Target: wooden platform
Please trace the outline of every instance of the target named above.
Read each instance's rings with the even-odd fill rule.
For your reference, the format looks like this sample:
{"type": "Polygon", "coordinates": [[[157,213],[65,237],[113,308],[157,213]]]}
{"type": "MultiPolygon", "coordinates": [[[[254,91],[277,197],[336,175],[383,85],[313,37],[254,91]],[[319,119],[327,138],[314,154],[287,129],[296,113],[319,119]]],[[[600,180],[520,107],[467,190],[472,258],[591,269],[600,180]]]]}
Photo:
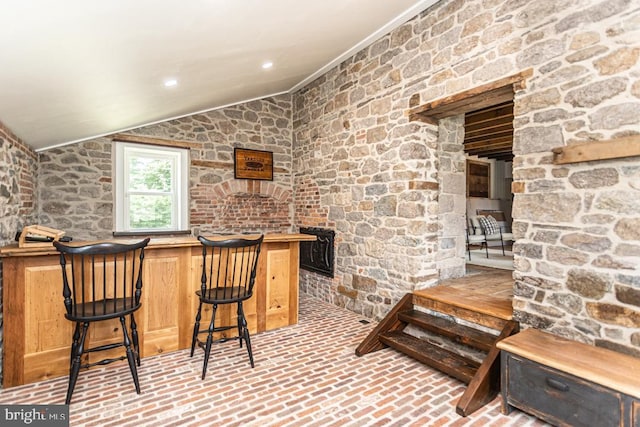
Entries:
{"type": "Polygon", "coordinates": [[[445,281],[435,287],[406,294],[358,346],[355,352],[358,356],[390,347],[468,384],[456,406],[456,412],[462,416],[466,416],[488,403],[498,394],[500,386],[500,351],[495,344],[518,331],[520,325],[512,319],[513,278],[512,271],[486,268],[480,268],[462,278],[445,281]]]}
{"type": "Polygon", "coordinates": [[[452,306],[506,320],[511,320],[513,311],[512,305],[514,281],[512,277],[512,271],[477,267],[478,273],[467,275],[461,278],[444,281],[439,285],[425,290],[414,291],[414,295],[422,300],[431,300],[452,306]]]}

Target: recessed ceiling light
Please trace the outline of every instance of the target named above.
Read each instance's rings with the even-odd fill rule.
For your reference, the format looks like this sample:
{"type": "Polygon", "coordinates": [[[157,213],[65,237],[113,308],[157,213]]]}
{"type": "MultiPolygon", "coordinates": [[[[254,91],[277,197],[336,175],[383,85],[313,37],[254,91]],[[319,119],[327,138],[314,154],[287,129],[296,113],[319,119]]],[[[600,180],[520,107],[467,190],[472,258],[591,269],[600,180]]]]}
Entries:
{"type": "Polygon", "coordinates": [[[262,65],[263,70],[264,69],[268,69],[273,67],[273,63],[269,61],[268,62],[264,62],[262,65]]]}
{"type": "Polygon", "coordinates": [[[167,87],[172,87],[177,85],[177,80],[175,79],[169,79],[164,82],[164,85],[167,87]]]}

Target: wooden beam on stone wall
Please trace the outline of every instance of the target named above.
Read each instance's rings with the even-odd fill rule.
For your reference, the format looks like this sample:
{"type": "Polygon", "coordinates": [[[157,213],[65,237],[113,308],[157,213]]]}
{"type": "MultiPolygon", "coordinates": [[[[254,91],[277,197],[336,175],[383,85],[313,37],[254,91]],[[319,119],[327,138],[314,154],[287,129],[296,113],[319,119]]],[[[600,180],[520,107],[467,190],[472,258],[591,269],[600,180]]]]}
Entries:
{"type": "Polygon", "coordinates": [[[233,163],[225,162],[214,161],[204,160],[196,160],[191,160],[191,165],[194,166],[209,168],[218,169],[233,169],[234,166],[233,163]]]}
{"type": "MultiPolygon", "coordinates": [[[[200,160],[194,159],[190,161],[192,166],[202,167],[216,169],[233,169],[234,167],[233,162],[222,162],[218,161],[200,160]]],[[[286,168],[274,167],[274,172],[283,173],[288,174],[289,172],[286,168]]]]}
{"type": "Polygon", "coordinates": [[[153,145],[171,147],[184,148],[188,149],[195,148],[202,148],[202,144],[193,142],[173,140],[140,135],[119,133],[111,136],[112,140],[116,141],[136,143],[153,145]]]}
{"type": "Polygon", "coordinates": [[[640,156],[640,134],[608,140],[579,143],[553,149],[554,157],[553,164],[562,164],[614,159],[637,156],[640,156]]]}
{"type": "Polygon", "coordinates": [[[436,120],[470,112],[494,105],[501,104],[513,100],[514,91],[523,89],[526,85],[526,79],[532,76],[533,70],[530,68],[519,73],[452,95],[432,101],[410,109],[406,113],[410,120],[418,120],[422,121],[431,120],[436,120]]]}

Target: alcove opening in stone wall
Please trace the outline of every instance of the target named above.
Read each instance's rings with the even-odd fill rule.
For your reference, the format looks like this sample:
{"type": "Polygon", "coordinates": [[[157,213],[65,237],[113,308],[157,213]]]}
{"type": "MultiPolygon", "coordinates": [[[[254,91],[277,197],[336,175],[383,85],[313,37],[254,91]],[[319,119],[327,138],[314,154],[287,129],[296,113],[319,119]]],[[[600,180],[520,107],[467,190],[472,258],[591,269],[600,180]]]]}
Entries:
{"type": "MultiPolygon", "coordinates": [[[[513,194],[511,190],[512,176],[513,144],[513,99],[502,103],[465,113],[464,134],[463,148],[466,156],[467,169],[474,162],[479,162],[487,166],[490,172],[486,183],[488,190],[486,194],[478,195],[470,192],[470,176],[468,169],[466,176],[467,182],[466,207],[467,224],[469,228],[469,218],[479,215],[492,215],[498,222],[502,231],[508,237],[511,232],[513,194]]],[[[505,239],[504,241],[496,240],[488,241],[489,250],[483,253],[481,245],[473,245],[468,252],[467,264],[504,268],[513,267],[512,240],[505,239]],[[500,254],[504,244],[506,257],[500,254]],[[491,250],[490,257],[485,256],[491,250]]],[[[474,232],[471,227],[468,232],[474,232]]]]}
{"type": "MultiPolygon", "coordinates": [[[[412,108],[408,111],[410,121],[419,121],[439,126],[439,145],[448,144],[448,149],[439,148],[440,163],[439,202],[441,207],[439,218],[439,248],[443,253],[438,258],[440,280],[464,276],[467,267],[463,261],[467,255],[466,220],[467,212],[460,208],[458,203],[453,203],[451,208],[444,206],[442,201],[460,200],[461,195],[466,200],[466,185],[462,187],[450,184],[466,179],[463,166],[469,155],[479,158],[485,158],[494,162],[503,162],[513,160],[513,107],[515,91],[525,89],[525,80],[533,74],[530,69],[514,75],[459,93],[420,105],[415,96],[411,101],[412,108]],[[451,149],[459,143],[460,151],[451,149]],[[455,250],[450,249],[455,241],[455,250]]],[[[497,210],[506,211],[507,223],[511,222],[511,207],[510,203],[497,210]]],[[[512,177],[510,168],[499,177],[503,181],[512,177]]],[[[510,187],[507,193],[511,196],[510,187]]],[[[507,202],[513,198],[507,197],[507,202]]]]}

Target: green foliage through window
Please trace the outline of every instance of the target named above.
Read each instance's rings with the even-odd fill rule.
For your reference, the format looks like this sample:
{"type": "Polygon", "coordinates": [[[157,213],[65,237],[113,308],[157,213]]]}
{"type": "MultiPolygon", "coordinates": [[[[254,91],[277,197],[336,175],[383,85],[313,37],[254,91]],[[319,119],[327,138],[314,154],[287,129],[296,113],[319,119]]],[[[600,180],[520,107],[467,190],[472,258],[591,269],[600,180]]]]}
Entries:
{"type": "Polygon", "coordinates": [[[169,228],[172,223],[171,212],[172,214],[171,196],[163,195],[130,195],[130,229],[158,229],[169,228]]]}
{"type": "Polygon", "coordinates": [[[131,157],[129,168],[129,191],[157,191],[168,192],[172,191],[172,171],[173,167],[172,162],[166,159],[159,159],[140,157],[131,157]]]}

